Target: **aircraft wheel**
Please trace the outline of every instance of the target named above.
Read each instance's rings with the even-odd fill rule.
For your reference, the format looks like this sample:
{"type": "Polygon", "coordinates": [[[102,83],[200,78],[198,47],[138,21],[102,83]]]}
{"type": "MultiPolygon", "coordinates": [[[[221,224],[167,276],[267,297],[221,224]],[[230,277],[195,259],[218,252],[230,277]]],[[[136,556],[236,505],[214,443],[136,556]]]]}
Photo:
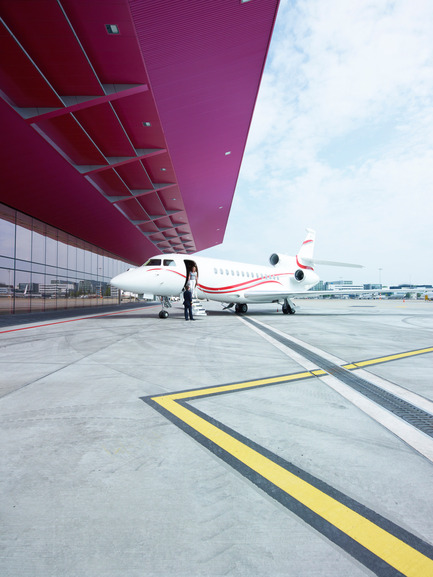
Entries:
{"type": "Polygon", "coordinates": [[[241,306],[238,304],[235,305],[235,310],[236,314],[240,314],[241,312],[241,306]]]}
{"type": "Polygon", "coordinates": [[[283,306],[282,309],[283,314],[287,314],[286,315],[290,313],[290,307],[283,306]]]}
{"type": "Polygon", "coordinates": [[[163,310],[162,309],[159,313],[159,318],[163,319],[168,318],[169,314],[167,311],[163,310]]]}
{"type": "Polygon", "coordinates": [[[244,314],[245,313],[248,311],[248,307],[246,303],[240,305],[240,312],[244,314]]]}

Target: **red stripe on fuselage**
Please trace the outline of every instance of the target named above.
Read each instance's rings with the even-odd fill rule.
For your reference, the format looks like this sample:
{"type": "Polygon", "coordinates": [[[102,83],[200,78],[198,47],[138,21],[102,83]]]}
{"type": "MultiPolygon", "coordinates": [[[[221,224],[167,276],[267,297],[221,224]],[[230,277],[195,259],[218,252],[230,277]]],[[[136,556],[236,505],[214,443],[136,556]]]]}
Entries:
{"type": "Polygon", "coordinates": [[[147,269],[146,272],[163,271],[171,272],[176,274],[182,277],[182,278],[186,278],[186,275],[167,267],[168,268],[164,268],[160,267],[161,268],[157,268],[147,269]]]}
{"type": "Polygon", "coordinates": [[[241,283],[237,285],[222,287],[217,287],[213,288],[204,286],[199,284],[198,287],[202,292],[210,294],[230,294],[238,292],[240,290],[247,290],[268,284],[276,284],[281,287],[283,286],[281,282],[275,280],[269,279],[270,280],[250,281],[245,283],[241,283]]]}

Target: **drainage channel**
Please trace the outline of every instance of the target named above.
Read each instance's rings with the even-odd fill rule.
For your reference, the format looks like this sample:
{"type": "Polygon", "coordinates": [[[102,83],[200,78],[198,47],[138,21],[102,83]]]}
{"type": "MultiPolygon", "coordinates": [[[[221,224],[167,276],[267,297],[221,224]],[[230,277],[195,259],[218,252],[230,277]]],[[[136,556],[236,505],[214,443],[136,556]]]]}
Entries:
{"type": "Polygon", "coordinates": [[[243,320],[255,326],[265,333],[285,346],[293,350],[345,384],[355,390],[425,434],[433,438],[433,415],[419,408],[391,393],[382,389],[379,387],[326,359],[302,346],[279,334],[271,329],[260,324],[249,318],[243,317],[243,320]]]}

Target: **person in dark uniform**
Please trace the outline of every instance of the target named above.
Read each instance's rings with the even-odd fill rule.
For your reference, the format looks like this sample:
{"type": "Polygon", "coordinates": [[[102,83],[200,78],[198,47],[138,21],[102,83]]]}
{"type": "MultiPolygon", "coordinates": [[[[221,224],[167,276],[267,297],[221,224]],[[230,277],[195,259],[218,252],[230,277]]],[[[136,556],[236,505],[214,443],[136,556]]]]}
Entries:
{"type": "Polygon", "coordinates": [[[189,314],[189,318],[192,322],[194,320],[192,312],[192,295],[189,284],[186,285],[186,289],[184,292],[183,299],[185,318],[185,320],[188,320],[188,316],[189,314]]]}

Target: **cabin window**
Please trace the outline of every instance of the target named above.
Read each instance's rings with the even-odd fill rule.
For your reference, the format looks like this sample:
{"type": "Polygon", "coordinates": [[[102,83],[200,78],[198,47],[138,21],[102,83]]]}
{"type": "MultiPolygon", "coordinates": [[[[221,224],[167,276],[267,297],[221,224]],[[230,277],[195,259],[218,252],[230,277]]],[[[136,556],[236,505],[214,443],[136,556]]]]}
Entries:
{"type": "Polygon", "coordinates": [[[225,273],[226,271],[226,275],[229,275],[229,271],[226,269],[225,273]]]}
{"type": "Polygon", "coordinates": [[[242,277],[246,276],[245,275],[244,271],[242,271],[242,277]]]}
{"type": "Polygon", "coordinates": [[[234,270],[231,270],[231,275],[234,276],[235,275],[234,270]]]}
{"type": "Polygon", "coordinates": [[[214,273],[217,274],[218,274],[218,272],[217,268],[214,268],[214,273]]]}
{"type": "Polygon", "coordinates": [[[153,258],[155,259],[150,259],[142,266],[160,266],[161,264],[161,259],[159,259],[153,258]]]}
{"type": "Polygon", "coordinates": [[[240,275],[239,271],[236,271],[237,276],[241,276],[240,275]]]}
{"type": "Polygon", "coordinates": [[[248,271],[246,274],[246,275],[248,279],[250,275],[248,271]]]}
{"type": "Polygon", "coordinates": [[[223,270],[221,267],[220,272],[220,274],[223,274],[223,270]]]}
{"type": "Polygon", "coordinates": [[[165,267],[166,266],[176,266],[176,264],[174,260],[170,259],[164,259],[163,263],[165,267]]]}

